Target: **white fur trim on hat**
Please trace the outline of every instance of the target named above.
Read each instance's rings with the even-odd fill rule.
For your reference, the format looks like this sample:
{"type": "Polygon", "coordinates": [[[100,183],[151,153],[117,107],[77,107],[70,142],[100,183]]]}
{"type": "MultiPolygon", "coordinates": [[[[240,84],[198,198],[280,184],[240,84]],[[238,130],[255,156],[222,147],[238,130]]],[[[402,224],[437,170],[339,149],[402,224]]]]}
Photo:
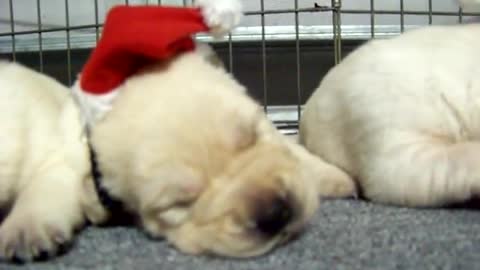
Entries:
{"type": "Polygon", "coordinates": [[[113,101],[118,94],[117,89],[113,89],[113,90],[105,94],[100,95],[90,94],[82,90],[80,86],[80,76],[73,86],[72,91],[73,95],[81,109],[86,126],[92,126],[98,121],[102,119],[107,112],[111,110],[113,101]]]}

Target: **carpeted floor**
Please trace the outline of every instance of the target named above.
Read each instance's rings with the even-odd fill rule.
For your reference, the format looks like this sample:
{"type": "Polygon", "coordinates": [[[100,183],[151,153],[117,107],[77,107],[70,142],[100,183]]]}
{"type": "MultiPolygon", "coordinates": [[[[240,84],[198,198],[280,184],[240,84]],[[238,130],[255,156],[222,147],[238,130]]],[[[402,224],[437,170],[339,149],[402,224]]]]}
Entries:
{"type": "Polygon", "coordinates": [[[37,270],[50,269],[133,269],[137,270],[150,269],[190,269],[195,270],[238,269],[253,270],[258,269],[293,270],[350,269],[476,269],[480,269],[480,211],[453,209],[431,210],[422,210],[387,207],[359,201],[325,201],[317,215],[303,235],[297,239],[263,257],[246,260],[233,260],[183,255],[179,253],[164,242],[151,240],[135,229],[119,227],[102,229],[98,228],[89,228],[81,233],[80,237],[66,255],[47,262],[22,265],[14,265],[0,264],[0,269],[33,269],[37,270]]]}

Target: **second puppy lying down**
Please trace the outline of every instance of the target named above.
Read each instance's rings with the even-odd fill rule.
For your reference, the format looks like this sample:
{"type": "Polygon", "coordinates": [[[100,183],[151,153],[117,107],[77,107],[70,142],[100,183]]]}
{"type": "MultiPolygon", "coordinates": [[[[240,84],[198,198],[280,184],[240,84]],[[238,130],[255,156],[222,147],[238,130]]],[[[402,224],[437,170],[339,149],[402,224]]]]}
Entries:
{"type": "MultiPolygon", "coordinates": [[[[260,106],[247,96],[245,89],[220,67],[213,66],[202,53],[197,51],[183,54],[166,63],[152,66],[127,81],[121,88],[110,112],[92,128],[91,142],[98,156],[99,168],[103,176],[102,183],[112,197],[121,200],[129,211],[137,213],[144,228],[153,236],[164,236],[183,251],[190,253],[202,253],[206,252],[239,257],[257,255],[267,251],[296,232],[307,222],[317,207],[319,193],[334,196],[348,196],[355,191],[345,174],[309,154],[302,148],[283,137],[266,118],[260,106]]],[[[100,205],[90,182],[86,185],[90,195],[89,219],[98,223],[104,221],[109,215],[100,205]]]]}
{"type": "Polygon", "coordinates": [[[302,141],[309,150],[347,172],[359,185],[367,198],[379,202],[407,206],[430,207],[463,202],[480,194],[480,67],[480,24],[471,25],[435,26],[412,30],[392,39],[370,41],[352,53],[329,72],[306,104],[300,130],[302,141]]]}

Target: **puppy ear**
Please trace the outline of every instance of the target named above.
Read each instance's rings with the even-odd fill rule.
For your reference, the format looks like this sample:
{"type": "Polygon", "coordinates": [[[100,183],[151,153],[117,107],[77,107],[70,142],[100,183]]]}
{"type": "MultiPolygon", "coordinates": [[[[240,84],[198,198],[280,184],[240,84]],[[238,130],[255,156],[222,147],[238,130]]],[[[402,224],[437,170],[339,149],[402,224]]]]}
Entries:
{"type": "Polygon", "coordinates": [[[225,203],[225,201],[230,201],[234,202],[239,200],[234,190],[239,187],[234,184],[228,185],[223,185],[222,183],[230,182],[221,179],[217,179],[214,183],[211,183],[209,187],[196,202],[194,207],[195,207],[191,213],[193,213],[193,218],[197,224],[201,225],[208,224],[210,221],[215,220],[228,213],[231,209],[234,203],[225,203]],[[226,197],[229,200],[225,200],[226,197]]]}
{"type": "Polygon", "coordinates": [[[282,140],[283,136],[276,128],[270,120],[269,120],[261,107],[257,105],[255,109],[245,116],[242,116],[244,120],[237,123],[236,130],[234,137],[236,141],[237,146],[241,148],[245,148],[254,144],[259,141],[278,142],[282,140]]]}
{"type": "Polygon", "coordinates": [[[290,141],[290,148],[300,161],[300,172],[302,176],[307,182],[309,181],[316,187],[318,195],[321,197],[333,198],[352,197],[357,197],[357,190],[355,182],[347,173],[342,170],[307,151],[304,147],[294,142],[290,141]]]}
{"type": "Polygon", "coordinates": [[[258,138],[258,134],[257,127],[260,120],[261,122],[261,115],[255,111],[250,111],[238,109],[232,112],[227,115],[223,116],[221,120],[225,127],[223,135],[224,142],[232,148],[235,152],[239,152],[255,144],[258,138]]]}
{"type": "Polygon", "coordinates": [[[139,189],[139,198],[141,198],[141,206],[142,212],[153,212],[151,211],[160,212],[165,211],[174,206],[179,205],[186,205],[196,200],[204,190],[206,184],[204,179],[200,173],[192,168],[178,164],[166,164],[163,166],[154,166],[153,172],[146,171],[147,175],[154,178],[154,181],[144,181],[145,184],[139,189]]]}
{"type": "Polygon", "coordinates": [[[196,43],[196,51],[201,55],[211,64],[216,67],[221,68],[226,71],[224,64],[220,58],[210,45],[202,43],[196,43]]]}

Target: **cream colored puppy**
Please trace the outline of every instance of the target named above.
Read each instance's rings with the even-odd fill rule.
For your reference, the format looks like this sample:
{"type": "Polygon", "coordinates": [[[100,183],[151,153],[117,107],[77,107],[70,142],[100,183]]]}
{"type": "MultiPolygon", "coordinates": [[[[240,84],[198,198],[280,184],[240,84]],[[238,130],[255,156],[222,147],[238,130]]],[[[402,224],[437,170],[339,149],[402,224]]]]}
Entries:
{"type": "MultiPolygon", "coordinates": [[[[98,120],[89,130],[93,147],[90,151],[77,107],[67,89],[51,79],[15,64],[3,64],[0,68],[0,124],[0,208],[9,212],[0,227],[0,258],[32,259],[43,253],[53,254],[61,244],[71,239],[72,232],[87,219],[96,225],[116,217],[122,206],[153,236],[164,237],[182,251],[195,254],[205,253],[241,257],[263,254],[301,229],[313,214],[318,204],[318,194],[333,196],[348,196],[356,192],[347,175],[310,154],[301,147],[281,136],[267,119],[261,109],[223,68],[212,65],[213,56],[208,49],[181,54],[168,62],[152,66],[126,80],[114,96],[100,98],[74,93],[83,110],[82,120],[98,120]],[[85,104],[94,106],[86,109],[85,104]]],[[[222,33],[238,22],[239,5],[233,0],[200,0],[210,26],[218,33],[222,33]]]]}
{"type": "Polygon", "coordinates": [[[82,184],[90,175],[90,166],[87,142],[84,134],[79,111],[67,88],[50,78],[14,63],[0,62],[0,210],[6,214],[0,226],[0,259],[11,259],[15,257],[27,260],[38,256],[42,253],[53,254],[59,246],[70,240],[74,229],[80,226],[84,221],[81,203],[82,184]]]}
{"type": "Polygon", "coordinates": [[[364,195],[369,199],[379,202],[407,206],[430,207],[460,202],[480,195],[480,26],[479,24],[450,26],[434,26],[411,31],[393,39],[371,41],[352,53],[330,71],[306,104],[300,130],[302,143],[312,152],[342,169],[358,182],[364,195]]]}
{"type": "Polygon", "coordinates": [[[30,260],[44,254],[53,255],[58,247],[72,239],[73,232],[88,220],[95,224],[106,222],[110,218],[115,218],[112,205],[106,203],[105,196],[111,196],[125,207],[151,235],[165,237],[182,251],[195,254],[206,253],[238,257],[252,256],[264,253],[300,230],[313,214],[318,204],[318,193],[333,196],[347,196],[355,192],[345,174],[310,154],[278,133],[255,102],[247,96],[243,88],[220,67],[211,64],[212,56],[200,50],[177,57],[170,62],[152,67],[126,81],[116,99],[112,110],[91,130],[93,151],[98,157],[98,167],[103,178],[97,178],[97,170],[92,170],[89,149],[78,108],[67,89],[52,79],[17,64],[0,63],[0,124],[0,209],[8,213],[0,226],[0,259],[30,260]]]}
{"type": "MultiPolygon", "coordinates": [[[[350,196],[356,191],[347,175],[310,154],[301,147],[283,137],[267,119],[260,106],[247,96],[245,89],[234,80],[223,68],[211,64],[202,52],[196,51],[182,54],[169,62],[148,68],[125,82],[120,88],[111,110],[92,128],[91,142],[98,158],[98,166],[102,176],[101,183],[111,197],[122,202],[128,211],[137,215],[143,228],[153,236],[165,237],[175,246],[185,252],[193,254],[209,253],[237,257],[244,257],[262,254],[300,230],[314,213],[318,203],[318,193],[333,196],[350,196]]],[[[93,197],[89,219],[100,223],[109,217],[108,211],[100,207],[97,200],[93,197]]]]}

